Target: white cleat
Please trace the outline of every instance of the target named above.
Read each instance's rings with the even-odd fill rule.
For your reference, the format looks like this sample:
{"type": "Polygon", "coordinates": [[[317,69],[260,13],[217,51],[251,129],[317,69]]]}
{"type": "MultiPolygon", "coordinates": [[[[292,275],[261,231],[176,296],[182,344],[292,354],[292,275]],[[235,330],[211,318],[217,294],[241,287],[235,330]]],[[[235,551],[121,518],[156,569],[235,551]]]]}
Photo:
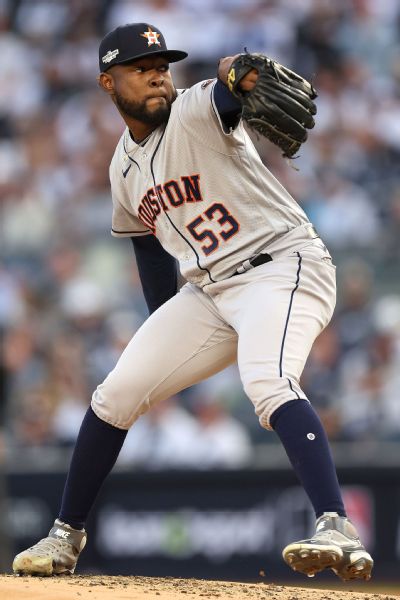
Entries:
{"type": "Polygon", "coordinates": [[[13,572],[19,575],[32,575],[47,576],[63,574],[73,574],[80,554],[85,546],[87,537],[85,530],[76,530],[56,519],[53,527],[50,531],[48,537],[41,539],[38,543],[15,556],[13,563],[13,572]]]}
{"type": "Polygon", "coordinates": [[[292,543],[284,548],[282,555],[286,563],[294,570],[302,573],[310,577],[325,569],[332,569],[338,577],[345,581],[359,579],[370,580],[373,564],[373,560],[362,544],[354,526],[348,518],[339,516],[335,513],[325,513],[316,521],[316,532],[312,538],[292,543]]]}

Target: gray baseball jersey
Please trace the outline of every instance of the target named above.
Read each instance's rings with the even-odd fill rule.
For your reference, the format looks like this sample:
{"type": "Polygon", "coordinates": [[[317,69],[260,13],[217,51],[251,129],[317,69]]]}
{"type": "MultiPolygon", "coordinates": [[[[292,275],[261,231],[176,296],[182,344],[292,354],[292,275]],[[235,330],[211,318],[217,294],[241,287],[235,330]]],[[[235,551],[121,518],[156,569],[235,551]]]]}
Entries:
{"type": "Polygon", "coordinates": [[[182,275],[189,281],[201,287],[230,277],[242,262],[267,249],[270,243],[293,228],[308,222],[306,215],[296,202],[263,164],[250,138],[241,123],[232,131],[227,131],[221,122],[213,101],[214,80],[208,80],[180,92],[173,105],[167,126],[158,127],[143,144],[135,144],[126,128],[117,146],[110,169],[114,210],[113,215],[112,234],[116,236],[132,236],[153,233],[169,253],[178,259],[182,275]]]}
{"type": "Polygon", "coordinates": [[[335,270],[328,252],[301,208],[265,167],[242,125],[230,132],[225,131],[213,102],[212,81],[198,84],[179,94],[173,105],[167,126],[156,129],[142,146],[135,144],[126,130],[119,142],[110,168],[114,207],[112,233],[117,236],[156,235],[165,249],[179,260],[181,271],[188,281],[179,292],[151,315],[132,338],[115,367],[93,394],[92,408],[101,419],[125,430],[154,404],[211,375],[236,360],[245,392],[253,403],[261,425],[269,429],[271,414],[287,401],[306,397],[300,386],[300,376],[314,340],[330,320],[335,303],[335,270]],[[261,252],[273,259],[252,269],[249,259],[261,252]],[[233,276],[239,268],[240,276],[233,276]]]}

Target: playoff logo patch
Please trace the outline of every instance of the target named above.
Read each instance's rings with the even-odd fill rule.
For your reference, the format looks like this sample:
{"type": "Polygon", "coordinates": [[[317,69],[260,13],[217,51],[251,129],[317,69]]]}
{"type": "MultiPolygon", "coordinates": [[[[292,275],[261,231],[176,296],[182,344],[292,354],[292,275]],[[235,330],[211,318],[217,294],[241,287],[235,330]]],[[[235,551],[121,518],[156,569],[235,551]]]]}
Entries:
{"type": "Polygon", "coordinates": [[[116,49],[112,51],[110,49],[102,58],[102,62],[104,63],[108,63],[115,59],[116,57],[119,53],[119,49],[116,49]]]}

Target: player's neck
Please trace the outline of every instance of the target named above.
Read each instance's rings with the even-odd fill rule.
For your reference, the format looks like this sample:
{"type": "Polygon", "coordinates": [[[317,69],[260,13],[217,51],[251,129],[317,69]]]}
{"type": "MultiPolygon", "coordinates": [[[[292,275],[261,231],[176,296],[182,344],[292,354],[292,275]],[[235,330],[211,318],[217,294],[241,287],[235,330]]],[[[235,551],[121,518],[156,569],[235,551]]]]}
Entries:
{"type": "Polygon", "coordinates": [[[156,124],[145,123],[136,119],[125,114],[120,111],[122,117],[129,130],[131,138],[136,144],[140,144],[144,140],[159,126],[156,124]]]}
{"type": "Polygon", "coordinates": [[[129,130],[130,136],[133,141],[134,142],[139,145],[146,141],[148,141],[147,140],[154,129],[150,130],[149,130],[147,134],[138,136],[134,134],[131,130],[129,130]]]}
{"type": "Polygon", "coordinates": [[[129,136],[134,143],[138,145],[144,146],[148,139],[150,138],[152,131],[151,131],[144,137],[140,139],[135,138],[132,132],[129,129],[129,136]]]}
{"type": "Polygon", "coordinates": [[[141,123],[138,123],[136,120],[134,123],[126,121],[126,123],[129,129],[131,139],[137,144],[140,144],[143,140],[147,139],[152,132],[158,127],[153,125],[153,126],[141,123]]]}

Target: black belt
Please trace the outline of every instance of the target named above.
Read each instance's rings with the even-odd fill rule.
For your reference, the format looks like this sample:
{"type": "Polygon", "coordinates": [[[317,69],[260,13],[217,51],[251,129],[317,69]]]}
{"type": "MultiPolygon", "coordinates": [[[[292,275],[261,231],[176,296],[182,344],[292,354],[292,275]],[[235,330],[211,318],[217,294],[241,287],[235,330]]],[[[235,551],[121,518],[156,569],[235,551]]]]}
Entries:
{"type": "Polygon", "coordinates": [[[266,253],[262,253],[264,254],[260,254],[249,260],[244,261],[243,263],[237,270],[233,275],[233,276],[241,274],[250,270],[253,268],[269,262],[273,260],[271,256],[266,253]]]}

